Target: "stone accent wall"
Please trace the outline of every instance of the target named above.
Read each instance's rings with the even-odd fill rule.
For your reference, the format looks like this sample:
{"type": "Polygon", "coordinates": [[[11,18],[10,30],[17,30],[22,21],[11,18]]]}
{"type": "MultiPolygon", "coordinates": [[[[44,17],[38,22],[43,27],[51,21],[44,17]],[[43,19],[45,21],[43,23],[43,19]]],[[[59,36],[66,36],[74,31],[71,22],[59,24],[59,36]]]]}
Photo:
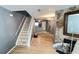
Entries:
{"type": "Polygon", "coordinates": [[[55,15],[56,13],[56,40],[55,38],[56,42],[58,39],[58,43],[60,39],[63,40],[65,38],[70,38],[72,37],[63,35],[63,28],[64,24],[63,26],[64,22],[64,13],[71,11],[79,10],[79,6],[75,6],[61,10],[56,11],[55,15]]]}

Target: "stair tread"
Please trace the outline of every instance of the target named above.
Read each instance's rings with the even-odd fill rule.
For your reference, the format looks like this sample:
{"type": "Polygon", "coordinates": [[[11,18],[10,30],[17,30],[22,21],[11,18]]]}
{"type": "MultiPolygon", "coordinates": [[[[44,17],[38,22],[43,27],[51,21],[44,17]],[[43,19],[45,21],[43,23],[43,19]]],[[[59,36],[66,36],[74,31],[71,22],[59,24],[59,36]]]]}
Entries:
{"type": "Polygon", "coordinates": [[[25,35],[26,37],[27,33],[20,33],[20,35],[25,35]]]}
{"type": "Polygon", "coordinates": [[[27,37],[21,37],[18,39],[27,39],[27,37]]]}
{"type": "Polygon", "coordinates": [[[18,43],[20,44],[16,44],[19,45],[27,45],[24,43],[18,43]]]}
{"type": "Polygon", "coordinates": [[[26,43],[19,43],[16,45],[26,45],[26,43]]]}
{"type": "Polygon", "coordinates": [[[20,40],[26,40],[27,38],[28,37],[24,38],[17,38],[20,40]]]}
{"type": "Polygon", "coordinates": [[[28,41],[17,41],[20,43],[26,43],[28,41]]]}
{"type": "Polygon", "coordinates": [[[27,38],[19,38],[19,40],[27,40],[27,38]]]}
{"type": "Polygon", "coordinates": [[[19,43],[26,43],[26,41],[19,41],[19,43]]]}
{"type": "Polygon", "coordinates": [[[22,32],[25,33],[23,32],[27,33],[27,31],[21,31],[22,34],[22,32]]]}
{"type": "Polygon", "coordinates": [[[21,40],[18,41],[28,41],[25,39],[21,40]]]}

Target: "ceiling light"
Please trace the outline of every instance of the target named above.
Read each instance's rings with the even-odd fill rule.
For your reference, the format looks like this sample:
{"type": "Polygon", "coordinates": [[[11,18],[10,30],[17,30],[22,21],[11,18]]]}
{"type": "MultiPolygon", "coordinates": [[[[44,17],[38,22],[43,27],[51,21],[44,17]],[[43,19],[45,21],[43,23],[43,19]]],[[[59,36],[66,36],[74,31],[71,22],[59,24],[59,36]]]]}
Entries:
{"type": "Polygon", "coordinates": [[[26,10],[26,9],[25,8],[25,10],[26,10]]]}
{"type": "Polygon", "coordinates": [[[13,17],[13,14],[10,14],[11,17],[13,17]]]}
{"type": "Polygon", "coordinates": [[[46,14],[48,15],[43,15],[40,17],[47,17],[45,18],[50,17],[55,17],[55,14],[46,14]]]}
{"type": "Polygon", "coordinates": [[[37,22],[35,22],[35,26],[38,26],[40,24],[37,22]]]}
{"type": "Polygon", "coordinates": [[[54,17],[56,15],[54,14],[50,14],[48,15],[43,16],[45,17],[54,17]]]}

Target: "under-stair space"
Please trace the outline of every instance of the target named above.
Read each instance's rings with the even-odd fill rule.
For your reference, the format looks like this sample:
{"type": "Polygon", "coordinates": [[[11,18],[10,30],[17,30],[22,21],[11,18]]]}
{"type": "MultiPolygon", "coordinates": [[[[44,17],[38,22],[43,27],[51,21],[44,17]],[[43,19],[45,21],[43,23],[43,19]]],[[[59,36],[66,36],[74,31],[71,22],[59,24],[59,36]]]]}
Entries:
{"type": "Polygon", "coordinates": [[[30,20],[26,18],[21,30],[17,40],[16,45],[22,46],[26,46],[28,38],[28,34],[27,34],[30,22],[30,20]]]}

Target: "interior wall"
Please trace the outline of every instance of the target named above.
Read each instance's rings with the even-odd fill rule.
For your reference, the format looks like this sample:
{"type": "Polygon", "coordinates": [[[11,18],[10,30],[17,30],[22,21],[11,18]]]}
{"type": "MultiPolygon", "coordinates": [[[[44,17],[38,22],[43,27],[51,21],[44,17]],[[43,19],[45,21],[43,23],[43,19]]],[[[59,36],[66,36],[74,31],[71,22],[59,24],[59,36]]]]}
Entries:
{"type": "Polygon", "coordinates": [[[53,35],[55,35],[56,27],[56,18],[54,17],[49,19],[48,19],[46,23],[46,31],[53,35]]]}
{"type": "Polygon", "coordinates": [[[38,20],[38,24],[40,25],[36,26],[35,27],[35,32],[39,32],[46,31],[46,20],[41,21],[39,22],[38,20]]]}
{"type": "MultiPolygon", "coordinates": [[[[56,36],[55,34],[56,38],[55,41],[56,39],[59,43],[59,39],[63,40],[64,38],[71,39],[71,36],[63,35],[63,30],[64,24],[63,26],[64,20],[64,13],[70,11],[79,10],[79,6],[74,6],[69,8],[61,10],[60,10],[56,12],[56,22],[57,20],[56,25],[56,34],[55,32],[56,36]]],[[[79,39],[79,38],[75,38],[78,39],[79,39]]]]}
{"type": "Polygon", "coordinates": [[[42,31],[46,31],[46,21],[42,21],[42,31]]]}
{"type": "Polygon", "coordinates": [[[0,8],[0,54],[6,53],[14,46],[17,39],[18,33],[19,33],[18,30],[20,23],[21,23],[24,16],[24,15],[14,12],[12,12],[8,10],[1,7],[0,8]],[[10,16],[11,12],[13,15],[14,16],[10,16]]]}
{"type": "Polygon", "coordinates": [[[50,27],[49,31],[51,34],[55,34],[56,24],[56,22],[55,17],[53,18],[49,21],[49,25],[50,27]]]}

